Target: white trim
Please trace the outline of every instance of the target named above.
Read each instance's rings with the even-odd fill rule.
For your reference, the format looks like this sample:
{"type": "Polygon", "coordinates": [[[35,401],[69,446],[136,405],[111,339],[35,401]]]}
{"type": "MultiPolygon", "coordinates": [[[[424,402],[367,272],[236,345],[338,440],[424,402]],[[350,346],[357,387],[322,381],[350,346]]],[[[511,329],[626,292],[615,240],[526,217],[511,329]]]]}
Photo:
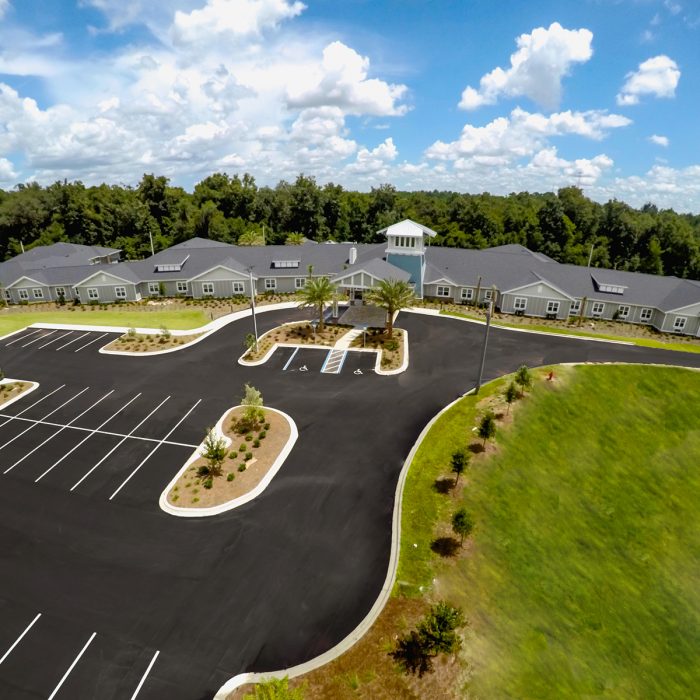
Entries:
{"type": "Polygon", "coordinates": [[[126,287],[121,285],[116,285],[118,286],[114,286],[114,294],[116,299],[125,299],[127,298],[127,294],[126,287]],[[120,294],[120,290],[122,290],[124,294],[120,294]]]}
{"type": "Polygon", "coordinates": [[[99,289],[96,287],[90,287],[88,288],[87,289],[87,295],[88,301],[99,301],[99,289]]]}
{"type": "Polygon", "coordinates": [[[472,287],[462,287],[460,290],[460,300],[465,301],[471,301],[474,299],[475,289],[472,287]]]}
{"type": "Polygon", "coordinates": [[[688,317],[686,316],[676,316],[673,322],[673,331],[683,331],[687,325],[688,317]]]}
{"type": "Polygon", "coordinates": [[[455,287],[464,286],[466,285],[459,285],[454,281],[447,278],[442,277],[437,279],[428,281],[428,280],[424,281],[424,285],[443,284],[447,284],[455,287]]]}
{"type": "Polygon", "coordinates": [[[640,322],[651,321],[653,317],[654,311],[654,307],[642,307],[640,310],[640,322]],[[644,313],[648,311],[648,315],[644,313]]]}
{"type": "Polygon", "coordinates": [[[245,284],[244,280],[232,280],[232,294],[245,294],[245,284]]]}
{"type": "Polygon", "coordinates": [[[160,282],[155,282],[151,281],[147,283],[148,294],[153,296],[160,295],[160,282]]]}
{"type": "Polygon", "coordinates": [[[179,294],[185,294],[185,295],[189,293],[189,284],[187,281],[178,280],[176,283],[176,293],[179,294]],[[183,290],[182,285],[185,285],[183,290]]]}
{"type": "Polygon", "coordinates": [[[212,281],[204,281],[199,284],[201,284],[202,292],[202,296],[209,296],[213,297],[215,294],[215,283],[212,281]],[[207,287],[207,290],[204,288],[207,287]]]}
{"type": "MultiPolygon", "coordinates": [[[[246,494],[220,505],[206,508],[187,508],[175,506],[169,503],[167,499],[168,494],[175,485],[180,477],[201,455],[201,450],[203,443],[199,445],[184,465],[166,487],[159,498],[159,505],[164,512],[180,517],[201,517],[218,515],[236,508],[257,498],[267,487],[278,472],[294,446],[298,438],[298,429],[293,419],[287,414],[280,410],[269,407],[264,407],[264,411],[271,411],[283,417],[289,425],[290,435],[288,440],[263,478],[253,489],[246,494]]],[[[226,411],[221,417],[213,429],[216,436],[225,440],[228,449],[233,441],[223,434],[223,422],[227,415],[233,410],[242,406],[237,406],[226,411]]]]}
{"type": "Polygon", "coordinates": [[[265,291],[275,291],[277,288],[277,278],[273,277],[265,277],[264,280],[264,287],[265,291]]]}
{"type": "Polygon", "coordinates": [[[561,302],[558,300],[547,300],[547,304],[545,310],[545,314],[552,314],[556,315],[559,313],[561,306],[561,302]]]}
{"type": "MultiPolygon", "coordinates": [[[[104,274],[112,278],[128,284],[134,286],[132,285],[138,284],[130,280],[121,277],[111,272],[101,269],[91,274],[86,278],[74,283],[73,287],[81,286],[85,285],[89,280],[101,274],[104,274]]],[[[112,286],[110,285],[99,285],[102,286],[112,286]]]]}
{"type": "Polygon", "coordinates": [[[452,295],[450,286],[446,285],[436,285],[436,296],[442,298],[450,298],[452,295]],[[447,293],[441,293],[441,290],[443,290],[447,293]]]}
{"type": "Polygon", "coordinates": [[[619,304],[617,310],[618,319],[622,320],[626,320],[629,318],[631,310],[631,305],[627,304],[619,304]]]}
{"type": "Polygon", "coordinates": [[[34,299],[37,300],[45,300],[43,288],[39,287],[35,287],[37,288],[32,288],[32,294],[34,299]]]}
{"type": "Polygon", "coordinates": [[[27,288],[18,288],[18,296],[20,300],[24,301],[28,301],[29,299],[29,289],[27,288]]]}
{"type": "MultiPolygon", "coordinates": [[[[220,269],[230,272],[244,280],[248,278],[245,273],[237,271],[224,265],[216,265],[195,276],[187,279],[187,281],[191,282],[199,280],[199,278],[210,273],[215,270],[220,269]]],[[[257,276],[253,276],[254,279],[257,280],[257,276]]]]}
{"type": "Polygon", "coordinates": [[[591,303],[590,312],[591,316],[595,317],[597,316],[601,316],[605,313],[606,302],[598,301],[592,301],[591,303]],[[596,307],[600,307],[600,310],[596,311],[596,307]]]}
{"type": "Polygon", "coordinates": [[[12,288],[20,282],[24,280],[31,282],[36,285],[42,286],[46,286],[45,284],[33,278],[26,276],[22,276],[16,280],[12,284],[6,285],[6,289],[12,288]]]}
{"type": "Polygon", "coordinates": [[[523,312],[527,310],[528,298],[521,296],[519,297],[514,297],[513,307],[515,311],[523,311],[523,312]]]}

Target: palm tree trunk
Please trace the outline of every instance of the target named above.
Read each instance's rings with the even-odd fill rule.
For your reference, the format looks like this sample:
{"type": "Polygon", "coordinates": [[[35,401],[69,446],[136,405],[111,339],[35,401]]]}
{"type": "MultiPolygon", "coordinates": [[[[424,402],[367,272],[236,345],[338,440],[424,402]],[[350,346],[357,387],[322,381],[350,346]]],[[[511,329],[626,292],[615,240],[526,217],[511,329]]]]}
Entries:
{"type": "Polygon", "coordinates": [[[391,310],[387,308],[387,315],[386,326],[388,339],[392,340],[393,336],[393,314],[391,310]]]}
{"type": "Polygon", "coordinates": [[[320,332],[322,332],[324,328],[324,323],[323,314],[324,308],[323,304],[319,304],[319,323],[318,328],[320,332]]]}

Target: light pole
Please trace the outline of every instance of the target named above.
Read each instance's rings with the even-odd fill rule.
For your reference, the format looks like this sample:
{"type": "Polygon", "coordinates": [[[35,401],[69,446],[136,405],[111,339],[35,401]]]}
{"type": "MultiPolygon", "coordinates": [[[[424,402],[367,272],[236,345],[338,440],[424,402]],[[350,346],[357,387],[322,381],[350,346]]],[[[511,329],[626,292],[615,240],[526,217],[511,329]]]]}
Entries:
{"type": "Polygon", "coordinates": [[[487,349],[491,318],[493,303],[493,301],[489,301],[489,305],[486,312],[486,323],[483,341],[481,358],[478,378],[475,390],[475,394],[478,394],[482,384],[483,374],[485,365],[487,349]]]}
{"type": "Polygon", "coordinates": [[[254,284],[252,271],[252,267],[248,267],[250,287],[251,306],[254,330],[255,344],[255,350],[257,353],[258,347],[258,335],[256,315],[255,296],[254,284]]]}

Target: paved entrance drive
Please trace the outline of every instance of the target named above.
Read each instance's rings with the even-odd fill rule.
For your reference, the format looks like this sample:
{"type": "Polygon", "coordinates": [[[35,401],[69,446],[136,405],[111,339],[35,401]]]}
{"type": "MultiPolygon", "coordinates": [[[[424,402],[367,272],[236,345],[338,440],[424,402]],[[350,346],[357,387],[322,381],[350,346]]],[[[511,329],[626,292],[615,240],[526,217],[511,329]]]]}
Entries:
{"type": "Polygon", "coordinates": [[[381,328],[385,326],[386,318],[386,310],[372,305],[350,305],[347,309],[340,317],[339,322],[345,324],[356,326],[371,327],[376,327],[381,328]]]}

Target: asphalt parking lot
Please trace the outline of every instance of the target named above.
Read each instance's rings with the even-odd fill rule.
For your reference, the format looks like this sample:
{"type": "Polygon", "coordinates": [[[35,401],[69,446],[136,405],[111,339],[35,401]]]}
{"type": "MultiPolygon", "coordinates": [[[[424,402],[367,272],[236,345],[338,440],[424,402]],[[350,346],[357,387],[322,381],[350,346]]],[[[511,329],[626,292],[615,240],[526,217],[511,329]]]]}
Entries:
{"type": "MultiPolygon", "coordinates": [[[[0,413],[0,696],[9,700],[97,698],[101,700],[198,700],[211,697],[224,681],[241,671],[277,669],[298,663],[326,651],[354,629],[373,604],[387,571],[394,490],[401,466],[421,428],[442,406],[474,386],[483,327],[450,319],[403,314],[397,324],[409,330],[412,363],[406,373],[388,378],[374,374],[374,354],[349,352],[338,374],[321,374],[327,351],[279,349],[266,365],[248,369],[236,364],[250,323],[248,318],[230,325],[191,348],[159,357],[122,357],[97,353],[113,337],[33,329],[0,341],[0,365],[8,376],[40,382],[38,389],[0,413]],[[246,380],[261,389],[267,404],[285,411],[295,419],[301,436],[284,466],[260,498],[234,511],[209,519],[178,519],[161,512],[156,501],[161,491],[221,414],[239,400],[246,380]]],[[[486,378],[496,377],[519,366],[565,361],[624,361],[700,365],[700,356],[506,331],[492,330],[486,378]]],[[[298,310],[261,313],[261,330],[301,317],[298,310]]]]}

